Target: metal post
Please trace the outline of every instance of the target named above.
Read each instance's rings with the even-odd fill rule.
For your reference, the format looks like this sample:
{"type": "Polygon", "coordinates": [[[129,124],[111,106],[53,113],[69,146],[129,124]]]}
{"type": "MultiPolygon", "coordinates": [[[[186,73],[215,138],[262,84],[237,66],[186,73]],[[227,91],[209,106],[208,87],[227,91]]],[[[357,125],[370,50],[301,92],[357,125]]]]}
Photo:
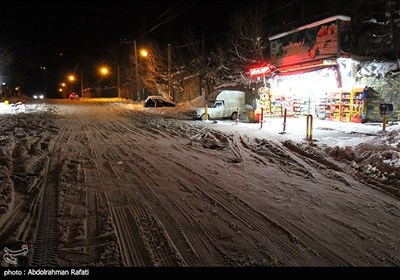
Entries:
{"type": "Polygon", "coordinates": [[[307,114],[307,119],[306,136],[306,140],[311,141],[312,141],[312,137],[313,123],[313,117],[310,113],[308,116],[307,114]]]}
{"type": "Polygon", "coordinates": [[[205,119],[207,122],[208,118],[208,105],[206,105],[205,108],[205,119]]]}
{"type": "Polygon", "coordinates": [[[137,95],[137,100],[140,100],[140,96],[139,83],[139,75],[138,62],[138,58],[137,49],[136,40],[134,40],[134,51],[135,67],[135,72],[137,95]]]}
{"type": "Polygon", "coordinates": [[[172,64],[172,55],[171,44],[168,44],[168,89],[169,99],[172,99],[172,83],[171,78],[172,72],[171,74],[172,64]]]}
{"type": "Polygon", "coordinates": [[[284,116],[283,127],[283,131],[279,134],[286,134],[286,124],[287,114],[287,110],[285,107],[284,112],[284,116]]]}
{"type": "Polygon", "coordinates": [[[383,131],[386,131],[386,126],[387,118],[387,114],[385,110],[385,113],[383,115],[383,131]]]}
{"type": "Polygon", "coordinates": [[[117,67],[117,86],[118,98],[121,98],[120,83],[120,68],[118,64],[117,67]]]}
{"type": "Polygon", "coordinates": [[[83,68],[81,65],[81,74],[80,72],[81,76],[81,80],[80,78],[81,82],[81,94],[83,99],[84,97],[84,91],[83,76],[83,68]]]}
{"type": "Polygon", "coordinates": [[[237,114],[236,121],[236,125],[238,125],[239,119],[239,108],[237,108],[237,114]]]}
{"type": "Polygon", "coordinates": [[[261,109],[260,124],[261,124],[260,129],[264,128],[263,127],[263,119],[264,111],[263,113],[264,109],[262,107],[261,109]]]}

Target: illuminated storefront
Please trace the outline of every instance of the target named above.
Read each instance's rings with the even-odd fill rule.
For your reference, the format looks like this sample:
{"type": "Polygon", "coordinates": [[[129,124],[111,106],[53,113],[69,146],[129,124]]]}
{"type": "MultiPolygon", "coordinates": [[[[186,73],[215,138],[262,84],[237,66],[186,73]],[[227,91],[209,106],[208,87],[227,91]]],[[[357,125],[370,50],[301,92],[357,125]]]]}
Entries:
{"type": "MultiPolygon", "coordinates": [[[[271,64],[276,67],[274,74],[269,76],[264,86],[258,89],[258,107],[263,109],[264,117],[273,116],[281,116],[285,108],[288,115],[298,116],[311,114],[321,118],[348,122],[352,121],[361,122],[363,107],[366,103],[366,96],[365,87],[355,87],[355,64],[350,58],[350,17],[339,15],[300,27],[294,30],[269,37],[271,44],[271,64]]],[[[256,69],[255,75],[259,74],[256,69]]]]}

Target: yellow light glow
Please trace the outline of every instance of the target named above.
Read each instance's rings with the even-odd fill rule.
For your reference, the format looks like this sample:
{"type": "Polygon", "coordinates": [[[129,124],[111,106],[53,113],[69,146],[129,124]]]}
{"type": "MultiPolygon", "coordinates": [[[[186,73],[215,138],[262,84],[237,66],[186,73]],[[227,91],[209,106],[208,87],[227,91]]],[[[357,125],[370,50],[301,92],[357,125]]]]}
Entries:
{"type": "Polygon", "coordinates": [[[148,55],[148,51],[144,49],[140,50],[140,55],[143,57],[147,57],[148,55]]]}
{"type": "Polygon", "coordinates": [[[64,87],[67,85],[63,82],[62,84],[61,82],[61,86],[64,87]]]}
{"type": "Polygon", "coordinates": [[[75,77],[72,75],[71,74],[68,78],[71,82],[75,80],[75,77]]]}
{"type": "Polygon", "coordinates": [[[100,72],[102,75],[106,75],[109,74],[109,69],[106,67],[102,67],[101,69],[100,67],[100,72]]]}

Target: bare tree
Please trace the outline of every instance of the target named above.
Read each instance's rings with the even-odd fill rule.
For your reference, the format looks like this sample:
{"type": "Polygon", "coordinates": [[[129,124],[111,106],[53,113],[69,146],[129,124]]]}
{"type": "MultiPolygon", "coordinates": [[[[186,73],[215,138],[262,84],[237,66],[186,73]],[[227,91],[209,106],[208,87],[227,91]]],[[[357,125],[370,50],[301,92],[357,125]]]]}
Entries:
{"type": "Polygon", "coordinates": [[[398,1],[390,0],[373,0],[369,1],[355,0],[353,4],[352,17],[353,35],[356,37],[357,45],[352,44],[352,53],[360,55],[383,59],[388,58],[394,58],[398,60],[398,42],[396,41],[399,35],[400,19],[400,9],[398,1]]]}
{"type": "Polygon", "coordinates": [[[392,46],[393,52],[397,62],[397,66],[400,70],[400,65],[398,49],[398,43],[400,42],[397,42],[399,34],[400,26],[400,5],[398,1],[390,0],[388,0],[387,3],[386,10],[387,8],[386,16],[389,17],[390,27],[390,35],[392,46]]]}
{"type": "Polygon", "coordinates": [[[4,71],[7,68],[14,62],[14,57],[12,53],[10,51],[8,47],[1,47],[0,45],[0,70],[4,71]]]}
{"type": "Polygon", "coordinates": [[[167,54],[166,56],[167,45],[163,51],[155,44],[150,44],[148,48],[148,54],[145,58],[139,54],[137,60],[132,52],[130,55],[130,60],[133,67],[129,69],[129,76],[135,78],[136,73],[135,68],[138,67],[138,76],[137,78],[140,88],[144,88],[149,91],[154,93],[159,92],[163,93],[165,84],[168,84],[168,77],[167,54]],[[139,65],[135,66],[135,61],[137,61],[139,65]]]}
{"type": "Polygon", "coordinates": [[[227,48],[219,48],[219,69],[223,76],[228,77],[239,78],[246,82],[247,80],[246,70],[248,66],[257,63],[264,62],[265,51],[268,45],[267,34],[263,10],[257,7],[235,14],[232,20],[232,29],[229,35],[229,42],[227,48]]]}

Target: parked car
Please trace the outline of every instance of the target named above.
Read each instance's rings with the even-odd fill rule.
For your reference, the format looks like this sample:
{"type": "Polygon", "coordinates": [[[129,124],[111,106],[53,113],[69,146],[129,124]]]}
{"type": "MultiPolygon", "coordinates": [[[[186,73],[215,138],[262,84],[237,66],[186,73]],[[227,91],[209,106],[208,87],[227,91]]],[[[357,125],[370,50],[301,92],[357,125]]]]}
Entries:
{"type": "Polygon", "coordinates": [[[168,100],[162,96],[158,96],[156,95],[154,96],[148,96],[148,97],[144,102],[144,107],[174,107],[177,105],[172,101],[168,100]]]}
{"type": "Polygon", "coordinates": [[[73,92],[69,94],[69,99],[71,100],[75,100],[73,99],[79,100],[80,98],[78,94],[73,92]]]}

